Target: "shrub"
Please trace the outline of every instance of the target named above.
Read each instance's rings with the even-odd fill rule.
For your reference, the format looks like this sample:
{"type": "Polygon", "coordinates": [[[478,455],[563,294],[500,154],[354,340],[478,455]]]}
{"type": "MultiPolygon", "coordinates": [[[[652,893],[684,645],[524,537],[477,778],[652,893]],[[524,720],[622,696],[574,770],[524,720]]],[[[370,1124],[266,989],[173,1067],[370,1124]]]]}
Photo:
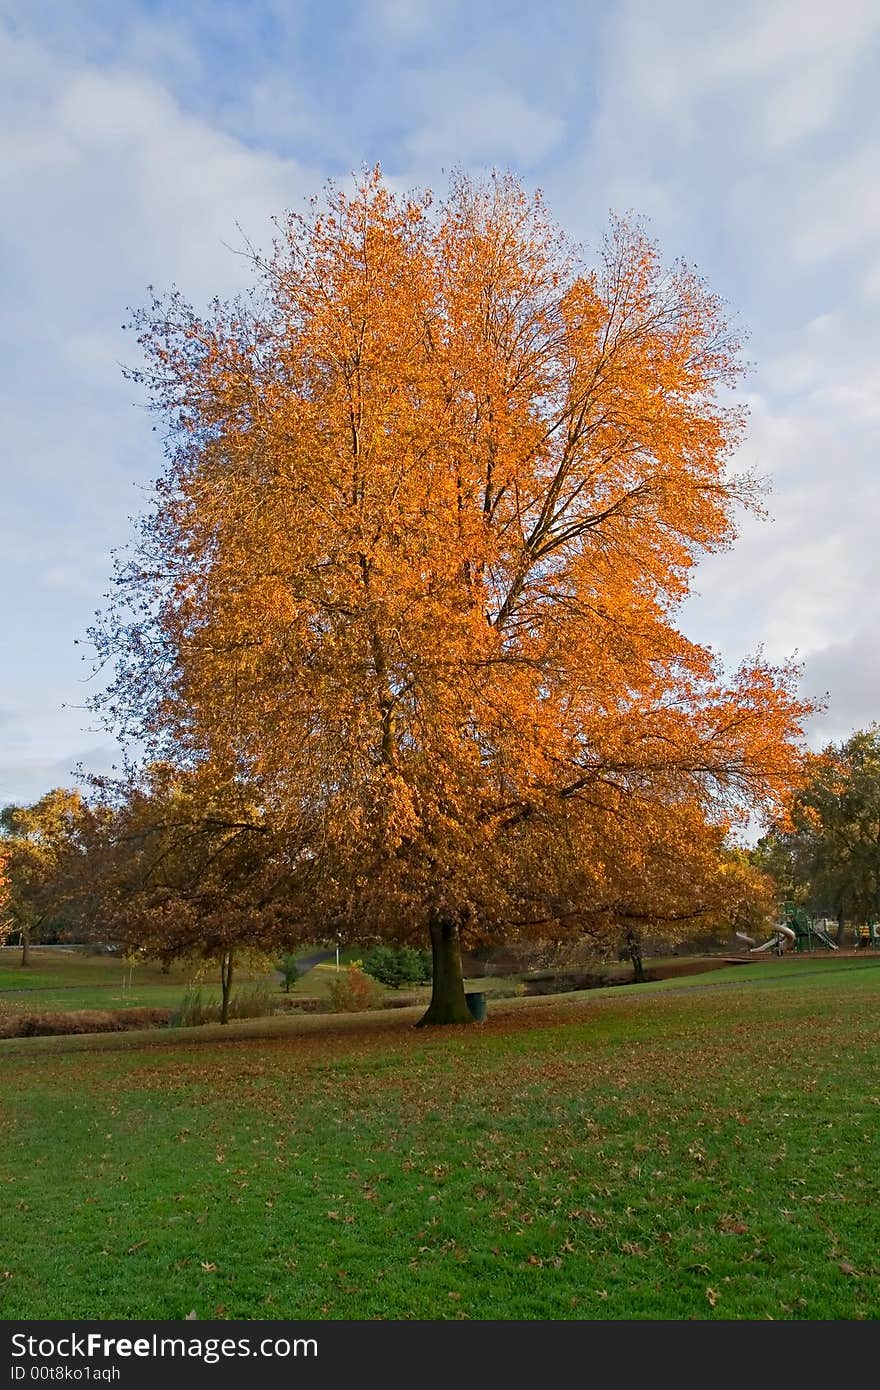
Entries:
{"type": "Polygon", "coordinates": [[[392,947],[385,945],[379,945],[370,949],[365,955],[363,961],[363,969],[369,976],[390,988],[398,989],[402,981],[397,951],[392,947]]]}
{"type": "Polygon", "coordinates": [[[408,947],[403,947],[400,953],[406,982],[414,984],[427,984],[431,982],[433,975],[432,953],[425,951],[418,951],[408,947]]]}
{"type": "Polygon", "coordinates": [[[381,944],[368,951],[363,960],[363,968],[372,977],[388,987],[397,989],[404,984],[419,984],[431,982],[432,974],[432,965],[430,953],[419,952],[409,947],[398,948],[381,944]]]}
{"type": "Polygon", "coordinates": [[[360,969],[360,963],[355,962],[334,976],[329,986],[329,995],[333,1012],[356,1012],[381,1007],[383,1003],[383,992],[376,981],[360,969]]]}

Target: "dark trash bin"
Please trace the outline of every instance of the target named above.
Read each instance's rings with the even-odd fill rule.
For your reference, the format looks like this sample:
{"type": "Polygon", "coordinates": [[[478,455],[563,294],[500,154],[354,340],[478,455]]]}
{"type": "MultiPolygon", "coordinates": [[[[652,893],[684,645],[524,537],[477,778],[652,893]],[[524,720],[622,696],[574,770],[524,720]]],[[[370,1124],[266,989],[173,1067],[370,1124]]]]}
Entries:
{"type": "Polygon", "coordinates": [[[482,992],[472,992],[466,994],[466,1001],[470,1012],[475,1021],[485,1021],[487,1014],[486,994],[482,992]]]}

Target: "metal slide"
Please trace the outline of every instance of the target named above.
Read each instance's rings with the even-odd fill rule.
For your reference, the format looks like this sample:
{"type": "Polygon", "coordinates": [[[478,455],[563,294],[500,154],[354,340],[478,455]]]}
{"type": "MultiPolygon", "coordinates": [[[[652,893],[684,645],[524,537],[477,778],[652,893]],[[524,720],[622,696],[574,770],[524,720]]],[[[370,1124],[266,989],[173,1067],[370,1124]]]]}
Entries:
{"type": "Polygon", "coordinates": [[[839,949],[837,945],[822,927],[812,926],[812,932],[813,936],[828,948],[836,951],[839,949]]]}

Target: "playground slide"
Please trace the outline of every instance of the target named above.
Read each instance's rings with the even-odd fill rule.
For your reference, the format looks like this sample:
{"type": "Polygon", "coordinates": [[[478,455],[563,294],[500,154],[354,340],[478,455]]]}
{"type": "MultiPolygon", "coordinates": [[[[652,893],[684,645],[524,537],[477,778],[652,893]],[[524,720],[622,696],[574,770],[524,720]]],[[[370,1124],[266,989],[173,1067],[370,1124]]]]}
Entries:
{"type": "Polygon", "coordinates": [[[823,928],[816,926],[812,926],[812,933],[820,942],[828,948],[834,950],[838,950],[838,945],[834,942],[823,928]]]}
{"type": "MultiPolygon", "coordinates": [[[[761,945],[750,945],[750,953],[760,953],[779,947],[782,943],[789,944],[795,944],[797,939],[795,932],[786,925],[778,924],[775,928],[775,936],[761,945]]],[[[754,940],[741,932],[736,932],[737,936],[746,942],[750,943],[754,940]]]]}

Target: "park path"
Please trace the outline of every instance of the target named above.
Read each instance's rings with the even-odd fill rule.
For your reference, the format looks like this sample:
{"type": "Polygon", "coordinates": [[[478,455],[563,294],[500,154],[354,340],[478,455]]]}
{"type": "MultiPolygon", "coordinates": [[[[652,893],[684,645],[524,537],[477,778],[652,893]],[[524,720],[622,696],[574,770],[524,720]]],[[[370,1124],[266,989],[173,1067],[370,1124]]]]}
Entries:
{"type": "Polygon", "coordinates": [[[329,951],[325,950],[316,952],[298,959],[297,962],[301,975],[306,973],[317,965],[330,961],[335,959],[335,951],[329,951]]]}

